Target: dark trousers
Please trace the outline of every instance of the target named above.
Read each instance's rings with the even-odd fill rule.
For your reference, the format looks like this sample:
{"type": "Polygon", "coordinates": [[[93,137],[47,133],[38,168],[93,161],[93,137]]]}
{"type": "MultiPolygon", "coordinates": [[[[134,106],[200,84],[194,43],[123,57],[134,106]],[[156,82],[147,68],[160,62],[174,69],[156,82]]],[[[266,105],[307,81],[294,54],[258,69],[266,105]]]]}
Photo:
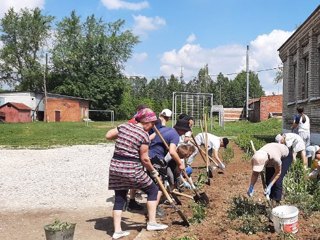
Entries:
{"type": "MultiPolygon", "coordinates": [[[[287,157],[280,159],[282,160],[281,173],[280,177],[278,179],[272,187],[271,190],[270,198],[276,201],[280,201],[282,197],[283,179],[290,167],[293,160],[292,150],[290,150],[289,154],[287,157]]],[[[270,182],[271,182],[271,178],[272,178],[275,172],[275,169],[272,167],[266,167],[266,181],[267,187],[270,182]]]]}

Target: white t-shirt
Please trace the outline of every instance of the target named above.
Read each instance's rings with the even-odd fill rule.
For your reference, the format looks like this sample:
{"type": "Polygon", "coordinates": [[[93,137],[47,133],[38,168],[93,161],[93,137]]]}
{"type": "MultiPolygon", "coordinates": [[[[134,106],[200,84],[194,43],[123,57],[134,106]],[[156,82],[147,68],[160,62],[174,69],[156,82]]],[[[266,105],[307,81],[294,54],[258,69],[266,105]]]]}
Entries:
{"type": "Polygon", "coordinates": [[[319,147],[318,145],[311,146],[311,145],[307,147],[306,150],[306,154],[308,158],[311,157],[313,161],[315,159],[315,155],[317,151],[318,152],[320,148],[319,147]]]}
{"type": "Polygon", "coordinates": [[[282,135],[285,136],[285,143],[288,148],[292,147],[294,152],[296,153],[306,149],[306,148],[305,144],[303,140],[298,134],[292,133],[286,133],[282,135]]]}
{"type": "MultiPolygon", "coordinates": [[[[212,148],[218,151],[220,147],[220,142],[221,138],[214,135],[210,133],[207,133],[208,139],[208,150],[210,150],[212,148]]],[[[205,133],[200,133],[196,135],[195,140],[198,146],[199,145],[205,145],[205,133]]]]}
{"type": "Polygon", "coordinates": [[[289,150],[287,146],[283,144],[275,143],[268,143],[258,150],[262,150],[269,154],[270,158],[271,159],[267,162],[266,167],[275,167],[276,165],[280,166],[282,165],[282,161],[281,159],[288,156],[289,152],[289,150]]]}
{"type": "Polygon", "coordinates": [[[310,121],[308,116],[304,114],[306,120],[303,124],[303,118],[304,117],[300,116],[300,120],[298,126],[298,132],[305,132],[309,133],[310,131],[310,121]]]}

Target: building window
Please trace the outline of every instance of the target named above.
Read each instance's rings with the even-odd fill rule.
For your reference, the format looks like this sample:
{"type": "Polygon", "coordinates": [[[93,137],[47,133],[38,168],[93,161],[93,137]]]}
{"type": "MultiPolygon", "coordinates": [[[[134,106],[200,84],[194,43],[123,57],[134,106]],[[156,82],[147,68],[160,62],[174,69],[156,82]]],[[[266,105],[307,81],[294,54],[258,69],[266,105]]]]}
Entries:
{"type": "Polygon", "coordinates": [[[308,91],[309,75],[309,57],[305,57],[304,59],[303,57],[303,75],[301,91],[301,95],[302,99],[307,99],[308,97],[308,91]]]}
{"type": "Polygon", "coordinates": [[[319,94],[320,92],[320,48],[318,48],[318,67],[319,65],[318,70],[318,82],[319,86],[318,84],[319,90],[319,94]]]}
{"type": "Polygon", "coordinates": [[[293,84],[292,88],[294,89],[294,94],[292,94],[291,99],[292,100],[294,100],[296,97],[296,92],[295,88],[296,90],[297,78],[297,65],[298,64],[294,63],[293,68],[293,84]]]}

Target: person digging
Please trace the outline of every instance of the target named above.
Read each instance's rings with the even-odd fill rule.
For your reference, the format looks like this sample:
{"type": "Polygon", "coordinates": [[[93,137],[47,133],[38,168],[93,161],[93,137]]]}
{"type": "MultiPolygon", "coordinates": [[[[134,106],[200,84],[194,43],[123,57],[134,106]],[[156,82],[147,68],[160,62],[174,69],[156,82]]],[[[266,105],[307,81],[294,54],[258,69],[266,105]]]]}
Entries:
{"type": "MultiPolygon", "coordinates": [[[[264,193],[267,198],[272,200],[272,206],[279,205],[282,197],[282,187],[283,179],[287,172],[293,160],[293,156],[292,153],[286,145],[277,143],[268,143],[254,153],[251,160],[252,166],[252,172],[250,184],[247,194],[251,198],[254,194],[254,187],[257,180],[262,171],[266,168],[266,180],[265,178],[266,188],[264,189],[264,193]]],[[[264,180],[262,178],[262,183],[264,180]]]]}

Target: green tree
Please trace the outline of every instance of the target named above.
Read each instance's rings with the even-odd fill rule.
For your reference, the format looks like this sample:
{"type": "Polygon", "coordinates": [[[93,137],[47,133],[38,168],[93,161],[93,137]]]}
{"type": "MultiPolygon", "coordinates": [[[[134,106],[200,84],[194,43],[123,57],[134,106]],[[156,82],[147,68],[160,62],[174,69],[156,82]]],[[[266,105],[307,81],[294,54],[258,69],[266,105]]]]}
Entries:
{"type": "MultiPolygon", "coordinates": [[[[246,73],[247,72],[243,71],[242,72],[238,74],[234,80],[230,81],[230,88],[228,92],[228,99],[229,97],[231,101],[230,104],[233,104],[227,107],[243,107],[245,103],[246,99],[246,73]]],[[[260,86],[260,81],[257,74],[250,72],[249,75],[249,98],[257,98],[265,95],[261,85],[260,86]]]]}
{"type": "Polygon", "coordinates": [[[52,59],[54,66],[54,77],[51,84],[54,88],[55,92],[91,99],[91,108],[96,109],[114,109],[121,104],[122,98],[126,85],[126,80],[121,73],[124,64],[132,54],[133,47],[138,43],[138,38],[132,34],[129,30],[122,31],[125,22],[122,19],[112,23],[106,23],[92,15],[87,18],[83,24],[80,18],[73,10],[70,16],[65,18],[57,24],[57,28],[56,43],[52,53],[52,59]]]}
{"type": "Polygon", "coordinates": [[[51,25],[54,18],[53,16],[47,16],[42,14],[40,9],[36,8],[31,10],[27,9],[23,9],[19,12],[15,12],[11,7],[0,21],[0,39],[3,43],[3,47],[0,50],[0,80],[6,83],[11,84],[16,86],[18,90],[27,91],[33,91],[42,90],[43,82],[43,73],[44,69],[41,63],[41,53],[46,46],[46,42],[50,36],[51,25]]]}

